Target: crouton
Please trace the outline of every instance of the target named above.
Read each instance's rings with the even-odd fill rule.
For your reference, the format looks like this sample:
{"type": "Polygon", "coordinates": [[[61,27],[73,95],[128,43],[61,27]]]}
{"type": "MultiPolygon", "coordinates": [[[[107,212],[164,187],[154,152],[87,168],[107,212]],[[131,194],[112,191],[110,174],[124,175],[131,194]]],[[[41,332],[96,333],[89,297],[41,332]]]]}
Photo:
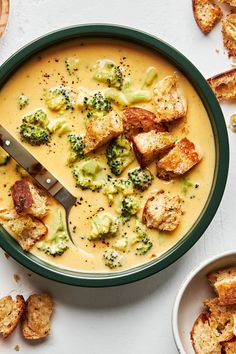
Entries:
{"type": "Polygon", "coordinates": [[[84,153],[86,154],[102,146],[107,143],[111,140],[119,135],[123,132],[123,124],[122,119],[116,112],[112,111],[105,116],[102,116],[95,119],[89,118],[86,124],[85,146],[84,153]]]}
{"type": "Polygon", "coordinates": [[[166,132],[159,132],[152,130],[149,132],[141,133],[137,135],[133,138],[133,145],[134,151],[139,162],[142,168],[144,168],[160,156],[160,154],[168,151],[174,146],[175,142],[174,137],[170,133],[166,132]]]}
{"type": "Polygon", "coordinates": [[[234,339],[232,340],[227,342],[223,342],[222,345],[223,353],[226,354],[235,354],[236,352],[236,339],[234,339]]]}
{"type": "Polygon", "coordinates": [[[169,180],[182,175],[189,171],[195,165],[200,162],[201,158],[199,154],[196,150],[194,144],[187,139],[188,138],[183,138],[175,144],[175,147],[169,151],[166,155],[159,160],[156,165],[157,167],[157,177],[164,180],[169,180]]]}
{"type": "Polygon", "coordinates": [[[185,116],[187,112],[187,103],[185,98],[182,93],[178,84],[178,78],[176,74],[167,76],[163,79],[157,83],[153,90],[153,100],[155,109],[159,122],[170,122],[185,116]]]}
{"type": "Polygon", "coordinates": [[[25,251],[29,251],[35,244],[37,242],[41,240],[47,233],[47,227],[39,220],[32,216],[28,215],[18,215],[14,209],[10,210],[0,210],[0,220],[6,221],[6,225],[13,233],[20,245],[25,251]]]}
{"type": "Polygon", "coordinates": [[[31,340],[35,340],[43,338],[50,334],[50,321],[53,310],[53,301],[51,297],[47,294],[42,294],[38,295],[33,293],[27,300],[26,305],[26,309],[23,315],[22,322],[22,331],[24,338],[31,340]]]}
{"type": "Polygon", "coordinates": [[[15,182],[11,189],[13,198],[14,206],[18,214],[29,214],[40,219],[46,216],[48,209],[48,199],[45,193],[30,182],[29,178],[23,178],[23,179],[15,182]]]}
{"type": "Polygon", "coordinates": [[[19,295],[17,295],[15,301],[11,296],[7,296],[1,299],[0,300],[0,333],[4,339],[5,338],[6,338],[13,332],[17,325],[21,317],[25,307],[25,302],[23,297],[19,295]]]}
{"type": "Polygon", "coordinates": [[[207,313],[201,313],[196,320],[194,324],[190,334],[192,342],[192,344],[196,354],[221,354],[221,345],[218,340],[217,337],[217,331],[213,328],[211,326],[209,320],[209,314],[207,313]]]}
{"type": "Polygon", "coordinates": [[[208,280],[211,286],[213,287],[217,294],[219,298],[219,304],[222,305],[227,305],[236,304],[236,267],[232,267],[220,270],[208,274],[208,280]]]}
{"type": "Polygon", "coordinates": [[[220,2],[225,3],[233,7],[236,7],[236,0],[220,0],[220,2]]]}
{"type": "Polygon", "coordinates": [[[192,2],[193,8],[193,12],[196,23],[204,34],[208,34],[218,22],[219,22],[223,15],[223,13],[220,7],[213,2],[215,1],[209,0],[193,0],[192,2]]]}
{"type": "Polygon", "coordinates": [[[143,211],[142,221],[146,224],[148,228],[153,228],[158,229],[162,231],[172,231],[176,229],[179,224],[182,213],[181,206],[181,200],[179,196],[171,196],[167,193],[161,190],[150,196],[145,205],[143,211]]]}
{"type": "Polygon", "coordinates": [[[203,302],[204,304],[208,309],[210,313],[209,320],[212,328],[214,328],[217,333],[218,340],[219,342],[231,340],[234,336],[235,335],[236,313],[236,305],[222,306],[219,303],[219,299],[217,298],[210,298],[212,299],[208,299],[203,302]]]}
{"type": "Polygon", "coordinates": [[[229,100],[236,99],[236,68],[230,70],[217,75],[207,80],[209,84],[214,92],[218,100],[229,100]]]}
{"type": "Polygon", "coordinates": [[[230,13],[232,14],[227,15],[224,21],[223,20],[222,29],[223,41],[224,45],[227,50],[229,58],[236,55],[236,14],[234,13],[230,13]]]}
{"type": "Polygon", "coordinates": [[[124,129],[125,134],[130,141],[135,135],[136,135],[143,132],[149,132],[150,130],[154,130],[160,132],[164,132],[167,130],[165,125],[162,123],[158,122],[158,120],[157,116],[153,113],[145,109],[137,107],[132,107],[130,108],[126,108],[124,111],[123,119],[124,129]]]}

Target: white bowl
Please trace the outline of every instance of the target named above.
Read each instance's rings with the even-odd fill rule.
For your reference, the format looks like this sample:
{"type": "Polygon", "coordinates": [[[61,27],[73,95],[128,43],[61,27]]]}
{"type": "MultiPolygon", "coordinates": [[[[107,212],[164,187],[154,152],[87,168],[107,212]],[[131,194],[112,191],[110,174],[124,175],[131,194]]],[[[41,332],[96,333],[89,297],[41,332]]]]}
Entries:
{"type": "Polygon", "coordinates": [[[172,316],[172,328],[175,341],[179,353],[184,354],[193,354],[195,353],[193,349],[190,337],[190,332],[195,320],[204,308],[202,304],[202,301],[210,297],[216,296],[209,284],[206,276],[209,272],[230,266],[236,266],[236,250],[231,250],[213,257],[207,260],[192,270],[190,274],[186,278],[179,290],[174,304],[172,316]]]}

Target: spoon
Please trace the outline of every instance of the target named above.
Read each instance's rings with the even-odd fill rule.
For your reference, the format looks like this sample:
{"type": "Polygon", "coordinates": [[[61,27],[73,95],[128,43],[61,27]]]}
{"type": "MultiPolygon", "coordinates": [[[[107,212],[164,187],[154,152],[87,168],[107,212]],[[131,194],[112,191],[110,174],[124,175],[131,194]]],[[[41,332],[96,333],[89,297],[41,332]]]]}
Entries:
{"type": "Polygon", "coordinates": [[[77,199],[49,172],[46,168],[25,149],[7,130],[0,125],[0,146],[20,165],[36,180],[41,187],[42,187],[55,199],[64,207],[66,215],[66,221],[67,231],[70,238],[73,244],[75,245],[69,226],[69,214],[72,207],[75,203],[77,199]]]}

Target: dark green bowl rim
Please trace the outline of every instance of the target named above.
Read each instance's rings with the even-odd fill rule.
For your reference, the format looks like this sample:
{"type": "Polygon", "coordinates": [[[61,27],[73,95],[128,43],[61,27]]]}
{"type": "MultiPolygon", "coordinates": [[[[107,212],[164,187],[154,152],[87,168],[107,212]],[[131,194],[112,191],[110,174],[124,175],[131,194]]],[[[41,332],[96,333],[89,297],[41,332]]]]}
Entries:
{"type": "Polygon", "coordinates": [[[85,24],[62,29],[48,34],[35,40],[18,51],[7,60],[0,68],[0,88],[5,83],[15,70],[34,54],[48,47],[70,39],[76,38],[97,37],[120,39],[142,45],[155,51],[163,56],[183,73],[195,88],[201,98],[208,113],[211,123],[215,138],[216,159],[214,179],[209,197],[201,214],[198,219],[189,231],[180,241],[164,254],[160,257],[150,262],[134,268],[122,271],[105,273],[101,273],[77,272],[60,268],[47,263],[30,254],[23,251],[12,237],[2,228],[0,234],[0,246],[17,261],[31,270],[47,278],[60,282],[72,285],[91,287],[101,287],[119,285],[133,282],[144,278],[158,272],[173,263],[191,248],[201,236],[209,225],[217,210],[223,195],[227,179],[229,160],[229,148],[227,131],[223,115],[220,106],[207,82],[197,69],[185,56],[169,45],[157,38],[143,32],[122,26],[101,24],[85,24]]]}

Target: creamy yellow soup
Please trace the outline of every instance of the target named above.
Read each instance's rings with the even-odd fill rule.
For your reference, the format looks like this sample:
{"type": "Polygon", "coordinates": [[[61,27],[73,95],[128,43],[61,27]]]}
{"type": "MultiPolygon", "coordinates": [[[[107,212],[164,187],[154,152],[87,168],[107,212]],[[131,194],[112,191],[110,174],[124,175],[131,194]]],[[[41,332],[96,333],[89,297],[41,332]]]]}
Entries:
{"type": "MultiPolygon", "coordinates": [[[[91,219],[101,208],[117,217],[117,205],[110,206],[106,196],[100,191],[81,190],[75,186],[75,180],[72,175],[71,170],[66,163],[69,152],[68,137],[64,135],[59,137],[55,132],[49,145],[33,146],[26,143],[22,143],[68,190],[78,198],[78,202],[72,209],[70,215],[70,229],[78,247],[77,249],[72,243],[62,256],[53,257],[38,249],[37,244],[31,249],[31,253],[44,260],[62,267],[81,271],[106,272],[111,270],[104,263],[103,254],[107,249],[111,249],[116,241],[125,234],[128,240],[127,250],[122,255],[122,266],[115,269],[117,271],[137,266],[161,255],[173,246],[187,233],[200,214],[207,200],[211,187],[213,178],[215,161],[215,154],[213,133],[207,113],[197,93],[185,77],[172,65],[164,58],[150,50],[137,45],[116,40],[106,39],[88,39],[70,41],[44,51],[30,59],[14,74],[0,91],[0,101],[1,123],[14,136],[20,141],[19,128],[23,117],[40,108],[44,109],[49,118],[65,117],[73,133],[80,133],[85,131],[84,120],[84,112],[78,109],[65,111],[61,114],[56,113],[47,108],[44,101],[44,90],[60,85],[68,87],[75,91],[82,86],[88,90],[104,92],[108,85],[95,81],[92,76],[92,69],[97,60],[104,59],[109,59],[120,65],[125,76],[130,78],[133,90],[140,89],[144,79],[144,74],[149,66],[153,66],[157,69],[158,77],[148,89],[152,90],[154,84],[166,76],[177,72],[180,85],[188,104],[187,117],[171,125],[170,131],[177,139],[185,137],[194,142],[197,148],[201,151],[202,161],[187,174],[188,185],[184,184],[183,178],[178,178],[168,182],[155,178],[152,184],[142,195],[141,209],[137,215],[141,221],[143,207],[151,192],[162,189],[174,195],[179,195],[183,201],[183,213],[179,226],[171,233],[159,231],[155,229],[146,229],[153,246],[145,255],[137,255],[136,246],[131,243],[134,232],[134,218],[120,227],[117,236],[104,240],[89,241],[88,237],[91,226],[91,219]],[[73,75],[69,75],[65,65],[65,58],[74,56],[79,57],[79,69],[73,75]],[[28,97],[29,103],[23,109],[19,109],[18,98],[21,93],[28,97]]],[[[12,160],[9,164],[0,167],[0,209],[11,208],[13,204],[10,189],[19,176],[15,170],[16,163],[12,160]]],[[[50,212],[44,221],[48,227],[48,235],[52,229],[56,210],[62,206],[52,202],[50,208],[50,212]]],[[[93,155],[98,157],[107,174],[111,174],[106,163],[105,148],[101,148],[93,155]]],[[[129,171],[140,166],[136,160],[118,177],[127,177],[129,171]]],[[[147,109],[154,112],[152,101],[133,105],[147,109]]],[[[155,162],[148,167],[155,176],[155,162]]],[[[116,105],[116,110],[121,113],[121,108],[116,105]]]]}

